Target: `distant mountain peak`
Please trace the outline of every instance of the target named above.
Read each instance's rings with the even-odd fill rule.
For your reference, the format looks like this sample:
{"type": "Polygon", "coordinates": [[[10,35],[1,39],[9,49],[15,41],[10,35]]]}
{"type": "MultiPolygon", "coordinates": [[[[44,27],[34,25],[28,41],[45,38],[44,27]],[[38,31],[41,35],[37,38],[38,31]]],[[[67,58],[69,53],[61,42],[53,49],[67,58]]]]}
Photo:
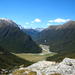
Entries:
{"type": "Polygon", "coordinates": [[[51,29],[55,29],[53,30],[57,29],[56,30],[64,28],[68,28],[71,27],[71,28],[75,27],[75,21],[71,20],[61,25],[52,25],[47,28],[46,29],[46,30],[51,29]]]}
{"type": "Polygon", "coordinates": [[[71,20],[66,23],[71,23],[75,22],[75,21],[71,20]]]}
{"type": "Polygon", "coordinates": [[[62,25],[70,25],[75,24],[75,21],[71,20],[69,21],[62,25]]]}
{"type": "Polygon", "coordinates": [[[38,31],[39,32],[40,32],[46,28],[35,28],[34,30],[38,31]]]}
{"type": "Polygon", "coordinates": [[[10,26],[8,25],[12,26],[16,26],[17,28],[17,24],[11,20],[6,18],[0,18],[0,27],[5,26],[10,26]]]}
{"type": "Polygon", "coordinates": [[[12,20],[5,18],[0,18],[0,22],[4,22],[3,21],[11,23],[14,22],[12,20]]]}
{"type": "Polygon", "coordinates": [[[71,28],[75,28],[75,21],[69,20],[71,21],[69,21],[64,24],[63,25],[64,28],[68,28],[66,27],[71,28]]]}

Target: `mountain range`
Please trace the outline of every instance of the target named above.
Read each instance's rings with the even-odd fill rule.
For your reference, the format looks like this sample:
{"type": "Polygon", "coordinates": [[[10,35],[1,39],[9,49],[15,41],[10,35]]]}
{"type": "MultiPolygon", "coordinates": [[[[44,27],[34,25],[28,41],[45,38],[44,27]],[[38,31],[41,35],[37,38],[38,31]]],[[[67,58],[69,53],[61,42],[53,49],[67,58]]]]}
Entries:
{"type": "Polygon", "coordinates": [[[50,47],[50,51],[55,52],[65,52],[72,51],[70,52],[75,51],[75,21],[70,21],[62,25],[50,26],[39,33],[39,35],[37,35],[36,42],[39,44],[43,44],[51,46],[50,47]]]}
{"type": "Polygon", "coordinates": [[[12,67],[17,65],[26,64],[26,66],[32,63],[32,62],[27,61],[20,58],[13,54],[11,53],[41,53],[42,51],[42,50],[39,46],[40,44],[44,45],[48,45],[49,46],[49,50],[52,52],[58,53],[57,54],[51,57],[48,57],[47,60],[55,61],[59,61],[58,62],[65,58],[66,57],[75,58],[75,21],[70,21],[62,25],[50,26],[49,27],[42,30],[38,29],[23,29],[19,28],[18,24],[17,24],[11,20],[3,18],[1,18],[0,21],[0,57],[1,61],[0,62],[1,66],[0,68],[8,68],[6,67],[12,68],[12,67]]]}
{"type": "Polygon", "coordinates": [[[19,53],[40,53],[41,52],[41,48],[33,41],[31,37],[21,30],[16,23],[11,20],[3,18],[1,18],[0,21],[0,46],[4,48],[6,50],[10,52],[19,53]]]}
{"type": "Polygon", "coordinates": [[[57,54],[51,57],[48,57],[47,60],[56,61],[60,61],[66,57],[75,58],[75,21],[68,21],[68,22],[61,25],[54,25],[50,26],[47,28],[46,28],[40,32],[36,35],[36,38],[32,37],[34,41],[38,44],[48,45],[49,46],[49,50],[52,52],[58,53],[57,54]]]}

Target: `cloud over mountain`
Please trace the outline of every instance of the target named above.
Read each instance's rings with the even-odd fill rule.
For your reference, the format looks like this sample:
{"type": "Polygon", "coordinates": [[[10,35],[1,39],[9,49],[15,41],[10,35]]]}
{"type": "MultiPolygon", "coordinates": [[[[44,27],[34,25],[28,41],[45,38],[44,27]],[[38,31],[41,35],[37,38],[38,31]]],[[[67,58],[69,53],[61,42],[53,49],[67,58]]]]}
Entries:
{"type": "Polygon", "coordinates": [[[64,23],[70,21],[70,19],[68,19],[56,18],[58,19],[50,20],[47,22],[54,23],[52,22],[57,23],[64,23]]]}

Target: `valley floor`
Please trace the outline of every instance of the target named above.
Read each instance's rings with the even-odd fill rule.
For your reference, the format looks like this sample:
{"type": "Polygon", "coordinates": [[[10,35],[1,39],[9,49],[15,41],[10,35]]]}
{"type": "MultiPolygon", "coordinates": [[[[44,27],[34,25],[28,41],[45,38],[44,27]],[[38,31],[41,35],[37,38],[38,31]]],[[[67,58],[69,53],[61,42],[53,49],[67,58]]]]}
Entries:
{"type": "Polygon", "coordinates": [[[44,60],[48,57],[52,57],[51,56],[55,55],[55,53],[49,51],[49,46],[40,44],[39,46],[42,48],[42,53],[35,53],[37,54],[31,53],[26,53],[14,54],[17,56],[23,59],[27,60],[31,62],[35,62],[39,61],[44,60]]]}
{"type": "Polygon", "coordinates": [[[14,54],[17,56],[21,58],[32,62],[36,62],[41,60],[45,60],[46,58],[54,55],[54,53],[50,53],[44,54],[40,53],[42,54],[38,54],[26,53],[21,53],[19,54],[14,54]]]}

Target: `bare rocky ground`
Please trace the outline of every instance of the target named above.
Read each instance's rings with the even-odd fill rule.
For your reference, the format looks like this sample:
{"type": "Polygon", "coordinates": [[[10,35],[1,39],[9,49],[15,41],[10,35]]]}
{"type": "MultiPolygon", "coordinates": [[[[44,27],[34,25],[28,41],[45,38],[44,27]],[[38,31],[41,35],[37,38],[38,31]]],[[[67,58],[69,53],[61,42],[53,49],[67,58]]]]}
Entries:
{"type": "Polygon", "coordinates": [[[24,67],[18,69],[13,72],[14,73],[8,74],[11,75],[75,75],[75,59],[65,58],[62,62],[58,63],[51,61],[40,61],[36,63],[24,68],[24,67]],[[23,71],[21,72],[19,74],[19,71],[23,71]]]}

